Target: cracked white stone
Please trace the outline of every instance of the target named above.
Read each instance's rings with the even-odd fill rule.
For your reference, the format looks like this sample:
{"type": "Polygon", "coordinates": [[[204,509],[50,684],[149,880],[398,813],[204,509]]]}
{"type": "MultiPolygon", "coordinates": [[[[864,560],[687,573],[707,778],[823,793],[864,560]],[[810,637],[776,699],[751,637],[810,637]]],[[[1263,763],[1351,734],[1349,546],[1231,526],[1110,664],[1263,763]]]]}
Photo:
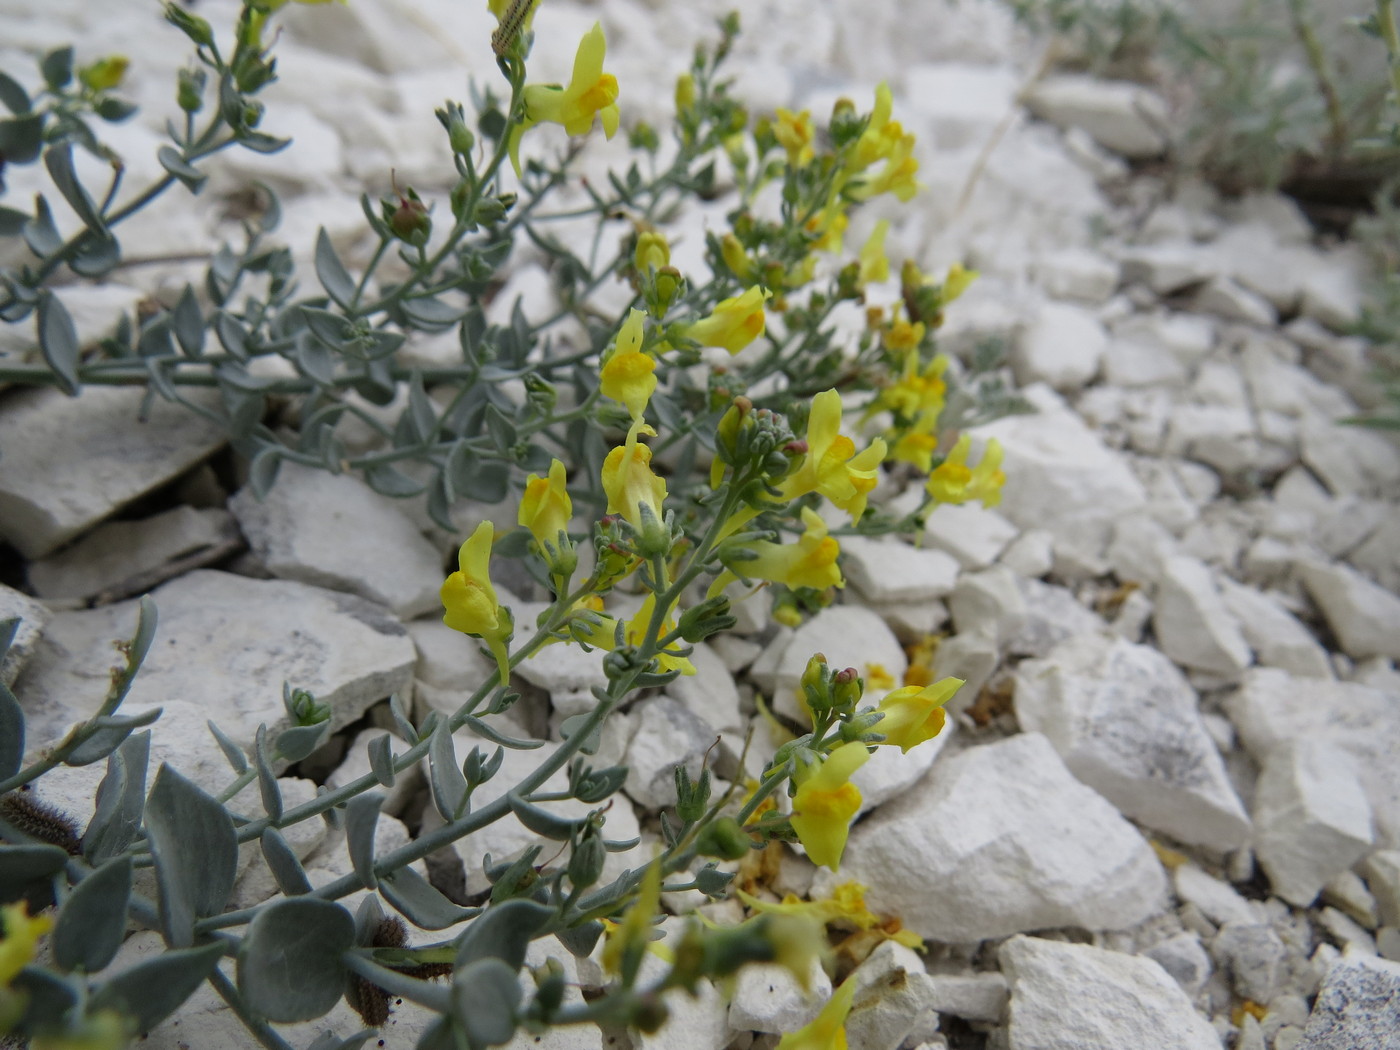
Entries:
{"type": "Polygon", "coordinates": [[[1008,567],[996,566],[979,572],[964,573],[949,598],[948,607],[957,633],[981,631],[990,634],[1003,646],[1025,626],[1027,611],[1019,579],[1008,567]]]}
{"type": "Polygon", "coordinates": [[[1018,382],[1023,385],[1043,381],[1058,391],[1075,391],[1090,382],[1097,373],[1108,344],[1108,336],[1101,322],[1088,310],[1072,303],[1046,302],[1029,323],[1018,333],[1011,357],[1011,363],[1018,382]]]}
{"type": "Polygon", "coordinates": [[[1025,103],[1034,114],[1059,126],[1081,128],[1103,147],[1134,160],[1160,155],[1166,148],[1167,109],[1161,97],[1140,85],[1125,81],[1108,81],[1076,74],[1057,74],[1037,81],[1028,92],[1025,103]]]}
{"type": "Polygon", "coordinates": [[[1357,659],[1379,656],[1400,659],[1400,597],[1372,582],[1346,564],[1305,561],[1296,566],[1299,576],[1347,655],[1357,659]]]}
{"type": "Polygon", "coordinates": [[[1309,630],[1275,598],[1268,594],[1221,576],[1218,581],[1225,605],[1239,624],[1245,641],[1254,651],[1256,662],[1263,666],[1277,667],[1294,674],[1315,677],[1332,677],[1331,664],[1326,651],[1309,630]]]}
{"type": "Polygon", "coordinates": [[[1267,1005],[1278,989],[1288,949],[1276,932],[1268,924],[1231,921],[1222,926],[1211,944],[1211,954],[1228,973],[1235,991],[1241,998],[1267,1005]]]}
{"type": "Polygon", "coordinates": [[[1009,1050],[1120,1050],[1127,1047],[1169,1046],[1183,1050],[1220,1050],[1220,1040],[1207,1020],[1196,1012],[1185,992],[1160,965],[1150,959],[1083,945],[1017,935],[1002,945],[997,955],[1012,985],[1007,1033],[1009,1050]]]}
{"type": "Polygon", "coordinates": [[[1171,295],[1209,280],[1217,273],[1216,263],[1206,253],[1193,244],[1172,243],[1133,246],[1119,255],[1124,281],[1143,283],[1159,295],[1171,295]]]}
{"type": "Polygon", "coordinates": [[[934,1008],[940,1013],[973,1021],[996,1024],[1003,1022],[1010,992],[1007,978],[998,971],[980,971],[970,973],[952,974],[934,973],[929,975],[932,983],[934,1008]]]}
{"type": "MultiPolygon", "coordinates": [[[[685,703],[666,695],[643,700],[636,715],[636,726],[626,753],[627,777],[624,790],[638,805],[650,811],[674,806],[677,800],[674,769],[679,765],[685,766],[693,781],[698,781],[703,758],[716,739],[710,726],[685,703]]],[[[714,794],[718,796],[722,789],[716,788],[714,794]]]]}
{"type": "Polygon", "coordinates": [[[1311,904],[1327,881],[1350,866],[1367,852],[1373,840],[1371,805],[1346,753],[1334,745],[1317,739],[1300,741],[1269,752],[1254,791],[1255,853],[1277,895],[1301,908],[1311,904]]]}
{"type": "Polygon", "coordinates": [[[867,679],[870,666],[878,666],[897,682],[902,680],[908,666],[908,659],[894,634],[877,613],[857,605],[835,605],[822,610],[795,630],[777,660],[771,679],[774,710],[802,724],[807,724],[807,717],[798,700],[800,678],[812,656],[821,652],[833,668],[855,667],[867,679]]]}
{"type": "Polygon", "coordinates": [[[1100,929],[1127,928],[1160,911],[1167,883],[1160,864],[1144,840],[1107,801],[1074,778],[1042,735],[1028,732],[994,744],[975,747],[935,764],[918,786],[853,827],[839,874],[821,871],[814,888],[818,892],[851,878],[866,885],[868,905],[878,914],[894,914],[924,938],[954,942],[981,940],[1027,930],[1069,925],[1100,929]]]}
{"type": "Polygon", "coordinates": [[[259,561],[273,576],[355,593],[388,607],[406,620],[440,609],[439,591],[444,573],[438,552],[388,497],[382,496],[356,477],[284,463],[276,483],[261,502],[247,486],[228,503],[259,561]]]}
{"type": "Polygon", "coordinates": [[[1201,720],[1195,693],[1172,663],[1154,649],[1131,644],[1106,632],[1076,635],[1051,650],[1044,659],[1025,661],[1017,668],[1015,698],[1017,718],[1024,729],[1045,734],[1073,773],[1136,821],[1189,843],[1225,850],[1242,846],[1248,839],[1251,824],[1230,782],[1220,755],[1201,720]]]}
{"type": "Polygon", "coordinates": [[[1102,618],[1082,604],[1069,589],[1033,579],[1019,580],[1025,611],[1025,621],[1007,643],[1008,652],[1013,655],[1043,657],[1061,643],[1077,635],[1102,631],[1107,625],[1102,618]]]}
{"type": "Polygon", "coordinates": [[[1231,321],[1237,321],[1262,327],[1272,327],[1277,321],[1276,311],[1267,299],[1241,286],[1231,279],[1217,276],[1210,280],[1191,297],[1191,308],[1199,312],[1213,315],[1231,321]]]}
{"type": "Polygon", "coordinates": [[[1400,850],[1392,849],[1375,850],[1361,863],[1360,870],[1366,881],[1367,887],[1375,899],[1378,919],[1383,926],[1400,926],[1400,850]]]}
{"type": "Polygon", "coordinates": [[[693,675],[682,675],[665,687],[666,694],[680,702],[714,732],[738,729],[744,725],[745,720],[741,710],[741,699],[732,673],[718,653],[706,642],[694,643],[689,659],[697,672],[693,675]]]}
{"type": "Polygon", "coordinates": [[[866,599],[874,604],[929,601],[943,597],[952,590],[959,572],[959,560],[942,550],[916,548],[902,541],[850,536],[841,538],[842,565],[850,585],[866,599]]]}
{"type": "Polygon", "coordinates": [[[1214,582],[1210,569],[1200,560],[1179,554],[1164,560],[1155,601],[1153,624],[1162,651],[1184,667],[1225,675],[1237,675],[1250,665],[1252,655],[1235,618],[1227,608],[1214,582]]]}
{"type": "MultiPolygon", "coordinates": [[[[54,551],[133,500],[171,480],[221,447],[227,440],[219,424],[157,397],[139,426],[144,389],[93,386],[72,399],[53,389],[22,390],[9,396],[0,412],[0,447],[6,451],[0,462],[0,536],[27,558],[36,559],[54,551]]],[[[217,393],[186,393],[206,408],[219,399],[217,393]]]]}
{"type": "Polygon", "coordinates": [[[758,963],[745,968],[741,980],[736,982],[728,1013],[729,1026],[735,1030],[779,1033],[791,1032],[812,1021],[833,991],[832,981],[814,958],[805,991],[787,968],[774,963],[758,963]]]}
{"type": "Polygon", "coordinates": [[[844,1026],[848,1044],[866,1050],[896,1050],[924,1019],[934,1011],[935,998],[932,983],[918,954],[895,941],[887,940],[880,944],[846,979],[857,982],[851,1009],[844,1026]]]}
{"type": "Polygon", "coordinates": [[[971,503],[959,505],[940,505],[928,517],[924,537],[928,545],[953,556],[966,569],[980,569],[991,565],[1018,534],[1019,529],[996,511],[971,503]]]}
{"type": "Polygon", "coordinates": [[[1120,267],[1116,262],[1100,253],[1086,248],[1068,247],[1045,254],[1033,264],[1033,272],[1040,286],[1052,297],[1077,300],[1089,304],[1101,304],[1109,299],[1117,287],[1120,277],[1120,267]]]}

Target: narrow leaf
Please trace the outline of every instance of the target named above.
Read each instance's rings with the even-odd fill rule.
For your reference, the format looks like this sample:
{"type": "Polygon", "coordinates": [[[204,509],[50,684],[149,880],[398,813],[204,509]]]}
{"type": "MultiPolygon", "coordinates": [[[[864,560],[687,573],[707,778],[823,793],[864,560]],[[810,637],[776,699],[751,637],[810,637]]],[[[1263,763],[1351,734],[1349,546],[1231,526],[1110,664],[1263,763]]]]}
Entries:
{"type": "Polygon", "coordinates": [[[25,732],[25,719],[23,711],[10,688],[0,681],[0,780],[7,779],[15,774],[21,767],[24,752],[25,732]]]}
{"type": "Polygon", "coordinates": [[[97,973],[106,967],[115,956],[125,936],[127,911],[132,886],[132,860],[128,855],[109,861],[75,886],[63,905],[53,932],[54,959],[64,971],[81,970],[86,973],[97,973]]]}
{"type": "Polygon", "coordinates": [[[42,195],[35,195],[36,211],[35,215],[25,226],[22,232],[27,245],[39,258],[48,258],[60,250],[64,242],[58,230],[47,202],[42,195]]]}
{"type": "Polygon", "coordinates": [[[235,773],[241,775],[249,768],[246,757],[240,748],[210,720],[206,724],[228,762],[235,773]]]}
{"type": "Polygon", "coordinates": [[[41,61],[39,69],[49,90],[57,91],[65,86],[71,81],[73,64],[73,48],[69,45],[47,53],[41,61]]]}
{"type": "Polygon", "coordinates": [[[400,696],[396,693],[389,697],[389,708],[400,736],[411,746],[416,745],[420,739],[417,731],[407,716],[400,696]]]}
{"type": "Polygon", "coordinates": [[[137,1032],[149,1032],[184,1003],[211,973],[224,953],[225,944],[221,941],[192,948],[165,951],[117,975],[98,988],[91,1000],[91,1008],[94,1012],[104,1008],[114,1009],[134,1019],[137,1032]]]}
{"type": "Polygon", "coordinates": [[[314,259],[317,275],[323,287],[332,300],[347,311],[354,296],[355,282],[339,258],[325,228],[321,227],[317,234],[314,259]]]}
{"type": "Polygon", "coordinates": [[[467,783],[457,761],[452,739],[447,723],[443,722],[434,730],[429,749],[429,778],[435,805],[444,819],[450,822],[460,817],[467,801],[467,783]]]}
{"type": "Polygon", "coordinates": [[[103,237],[108,236],[106,226],[97,206],[80,182],[73,161],[73,148],[69,142],[49,147],[44,154],[44,161],[55,186],[89,230],[103,237]]]}
{"type": "Polygon", "coordinates": [[[60,300],[50,292],[40,294],[37,322],[39,345],[45,361],[58,379],[61,389],[71,396],[76,396],[79,390],[77,370],[80,358],[80,347],[75,326],[69,313],[60,300]]]}
{"type": "Polygon", "coordinates": [[[542,808],[527,802],[511,791],[507,796],[508,804],[519,821],[528,829],[546,838],[556,841],[567,841],[587,823],[587,818],[567,819],[558,816],[542,808]]]}
{"type": "Polygon", "coordinates": [[[392,787],[396,780],[393,755],[391,746],[392,736],[386,733],[370,742],[367,749],[368,757],[371,769],[376,779],[382,786],[392,787]]]}
{"type": "Polygon", "coordinates": [[[382,792],[365,792],[351,799],[347,804],[345,825],[347,849],[355,872],[367,889],[374,889],[377,883],[374,866],[375,829],[385,797],[382,792]]]}
{"type": "Polygon", "coordinates": [[[316,1019],[328,1012],[340,999],[347,971],[341,961],[341,954],[354,945],[354,919],[341,905],[307,895],[272,903],[261,909],[249,924],[237,956],[237,984],[250,1009],[272,1021],[286,1023],[316,1019]]]}
{"type": "Polygon", "coordinates": [[[172,312],[171,321],[175,337],[184,353],[190,356],[194,356],[200,353],[205,345],[206,329],[202,313],[192,286],[187,283],[172,312]]]}
{"type": "Polygon", "coordinates": [[[267,816],[275,823],[281,820],[283,809],[283,802],[277,779],[270,762],[267,749],[267,732],[265,724],[260,724],[256,730],[253,755],[262,803],[267,816]]]}
{"type": "Polygon", "coordinates": [[[163,763],[146,804],[146,826],[160,891],[160,917],[167,942],[174,947],[189,947],[193,942],[195,919],[221,913],[232,890],[237,867],[237,836],[231,817],[219,802],[163,763]]]}
{"type": "Polygon", "coordinates": [[[366,483],[378,493],[395,498],[406,498],[418,495],[425,489],[426,485],[415,480],[389,463],[378,463],[367,468],[364,473],[366,483]]]}
{"type": "Polygon", "coordinates": [[[470,729],[475,733],[501,746],[515,750],[532,750],[540,748],[545,744],[544,740],[517,738],[502,733],[488,722],[474,716],[468,716],[464,727],[470,729]]]}
{"type": "Polygon", "coordinates": [[[311,892],[312,887],[298,858],[279,830],[269,827],[264,830],[260,838],[261,850],[275,881],[283,894],[289,897],[299,896],[311,892]]]}
{"type": "Polygon", "coordinates": [[[28,94],[20,84],[7,74],[0,72],[0,104],[4,104],[11,112],[17,115],[26,113],[30,110],[32,103],[28,94]]]}
{"type": "Polygon", "coordinates": [[[440,930],[449,928],[479,914],[479,909],[464,908],[454,904],[411,867],[405,866],[397,871],[378,880],[378,891],[385,900],[411,922],[425,930],[440,930]]]}
{"type": "Polygon", "coordinates": [[[260,500],[264,499],[274,483],[282,461],[281,447],[271,444],[265,444],[253,457],[248,466],[248,482],[255,496],[260,500]]]}

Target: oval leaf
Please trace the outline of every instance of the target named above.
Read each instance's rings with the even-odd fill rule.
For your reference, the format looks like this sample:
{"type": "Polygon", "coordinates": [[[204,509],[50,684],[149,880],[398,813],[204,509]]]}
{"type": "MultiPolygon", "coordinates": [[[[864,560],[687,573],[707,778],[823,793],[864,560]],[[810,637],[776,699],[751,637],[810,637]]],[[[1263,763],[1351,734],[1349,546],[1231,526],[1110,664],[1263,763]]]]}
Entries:
{"type": "Polygon", "coordinates": [[[125,936],[127,911],[132,885],[132,861],[128,855],[109,861],[75,886],[61,909],[53,933],[53,953],[58,966],[65,971],[80,970],[86,973],[96,973],[105,968],[115,956],[125,936]]]}
{"type": "Polygon", "coordinates": [[[186,161],[177,150],[167,144],[158,150],[157,157],[163,168],[171,175],[182,183],[193,194],[199,193],[208,177],[205,173],[200,172],[186,161]]]}
{"type": "Polygon", "coordinates": [[[588,823],[587,818],[567,819],[527,802],[512,791],[507,796],[508,804],[515,815],[526,828],[546,838],[556,841],[567,841],[588,823]]]}
{"type": "Polygon", "coordinates": [[[155,708],[140,714],[129,716],[107,716],[93,719],[92,723],[98,729],[65,759],[64,764],[73,767],[80,767],[105,759],[137,729],[151,725],[160,717],[163,708],[155,708]]]}
{"type": "Polygon", "coordinates": [[[83,837],[84,854],[94,866],[120,854],[136,838],[144,812],[150,731],[131,734],[109,758],[107,771],[97,790],[94,815],[83,837]]]}
{"type": "Polygon", "coordinates": [[[39,298],[37,324],[40,349],[46,362],[58,380],[60,388],[71,396],[76,396],[79,388],[77,371],[80,358],[80,347],[75,326],[68,311],[57,297],[46,291],[39,298]]]}
{"type": "Polygon", "coordinates": [[[34,844],[16,845],[0,844],[0,903],[6,903],[19,899],[39,881],[48,879],[63,869],[68,859],[68,854],[60,847],[47,844],[34,844]]]}
{"type": "Polygon", "coordinates": [[[316,1019],[328,1012],[342,995],[346,972],[340,955],[354,945],[355,928],[353,916],[339,904],[313,897],[299,897],[267,905],[252,920],[239,950],[237,962],[237,984],[249,1007],[269,1020],[286,1023],[316,1019]]]}
{"type": "Polygon", "coordinates": [[[260,844],[264,858],[280,890],[288,897],[295,897],[309,893],[312,887],[297,856],[282,834],[275,828],[266,828],[261,835],[260,844]]]}
{"type": "Polygon", "coordinates": [[[146,805],[146,826],[160,891],[160,916],[167,943],[176,948],[193,945],[195,919],[220,913],[227,902],[236,876],[238,843],[232,819],[220,803],[168,766],[162,763],[146,805]]]}
{"type": "Polygon", "coordinates": [[[373,889],[377,883],[374,867],[375,830],[385,795],[380,792],[366,792],[351,799],[347,804],[345,825],[347,846],[354,871],[366,888],[373,889]]]}
{"type": "Polygon", "coordinates": [[[457,762],[449,725],[444,720],[434,732],[429,747],[429,776],[434,802],[443,818],[449,822],[457,819],[461,816],[467,802],[467,782],[457,762]]]}
{"type": "Polygon", "coordinates": [[[325,228],[321,227],[318,231],[316,240],[314,262],[318,278],[331,299],[343,308],[348,309],[353,298],[355,289],[355,283],[339,258],[325,228]]]}
{"type": "Polygon", "coordinates": [[[439,930],[446,929],[479,914],[479,909],[464,908],[454,904],[411,867],[406,866],[391,874],[379,878],[377,888],[386,901],[410,921],[424,930],[439,930]]]}
{"type": "Polygon", "coordinates": [[[479,917],[472,921],[458,942],[455,968],[458,973],[476,961],[488,958],[501,959],[516,973],[523,964],[528,946],[535,933],[540,930],[557,914],[555,909],[531,900],[515,898],[489,907],[479,917]]]}
{"type": "Polygon", "coordinates": [[[261,798],[266,813],[274,824],[281,820],[283,809],[283,802],[278,782],[268,757],[266,724],[260,724],[255,734],[254,759],[261,798]]]}
{"type": "Polygon", "coordinates": [[[512,1039],[516,1026],[516,1009],[523,993],[515,971],[498,958],[484,958],[458,969],[453,979],[452,1008],[453,1019],[467,1032],[469,1046],[480,1047],[504,1044],[512,1039]]]}

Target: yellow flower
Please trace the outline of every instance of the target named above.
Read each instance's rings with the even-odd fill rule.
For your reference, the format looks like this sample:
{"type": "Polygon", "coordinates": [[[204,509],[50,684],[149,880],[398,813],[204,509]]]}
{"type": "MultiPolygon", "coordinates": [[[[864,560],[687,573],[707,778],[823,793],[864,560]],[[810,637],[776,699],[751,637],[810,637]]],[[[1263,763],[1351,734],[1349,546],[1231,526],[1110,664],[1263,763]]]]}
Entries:
{"type": "Polygon", "coordinates": [[[890,450],[890,458],[896,461],[910,463],[920,471],[925,473],[932,470],[932,461],[938,442],[936,434],[916,426],[899,436],[890,450]]]}
{"type": "Polygon", "coordinates": [[[758,556],[751,560],[734,560],[732,568],[746,577],[781,583],[792,588],[806,587],[821,590],[830,587],[844,587],[844,580],[837,565],[840,550],[838,541],[828,535],[828,526],[816,512],[804,507],[801,514],[806,529],[797,543],[781,544],[765,541],[755,541],[745,546],[758,556]]]}
{"type": "Polygon", "coordinates": [[[891,319],[882,333],[882,344],[893,353],[906,353],[917,350],[922,343],[926,332],[926,326],[922,321],[910,323],[903,315],[897,307],[891,319]]]}
{"type": "Polygon", "coordinates": [[[742,244],[733,233],[726,233],[721,239],[721,255],[725,264],[739,281],[747,281],[753,273],[753,266],[742,244]]]}
{"type": "Polygon", "coordinates": [[[848,778],[871,757],[865,745],[857,741],[841,745],[829,754],[817,769],[800,772],[790,822],[812,862],[837,870],[847,840],[850,823],[858,811],[862,800],[861,792],[848,778]]]}
{"type": "Polygon", "coordinates": [[[890,273],[889,263],[885,253],[884,242],[889,229],[889,220],[880,219],[859,253],[860,268],[859,273],[859,283],[863,285],[887,280],[890,273]]]}
{"type": "MultiPolygon", "coordinates": [[[[624,640],[628,645],[641,646],[645,638],[655,610],[655,593],[648,593],[647,597],[632,618],[628,620],[624,627],[624,640]]],[[[673,643],[656,655],[661,672],[675,670],[683,675],[690,676],[696,674],[696,669],[689,659],[676,653],[674,649],[678,643],[673,643]]],[[[675,628],[674,620],[669,617],[662,623],[659,636],[664,636],[675,628]]],[[[611,645],[607,645],[603,647],[611,650],[611,645]]]]}
{"type": "Polygon", "coordinates": [[[848,218],[845,208],[845,203],[837,196],[833,196],[832,202],[805,223],[805,230],[818,238],[812,242],[811,249],[836,254],[842,250],[845,232],[848,225],[848,218]]]}
{"type": "Polygon", "coordinates": [[[739,296],[719,301],[710,315],[684,327],[680,333],[704,345],[722,347],[732,354],[736,354],[762,335],[765,329],[764,303],[773,293],[755,284],[739,296]]]}
{"type": "Polygon", "coordinates": [[[0,988],[7,987],[27,964],[32,960],[40,937],[51,929],[54,921],[52,917],[44,914],[30,919],[26,903],[22,902],[0,907],[0,917],[3,921],[3,935],[0,939],[0,988]]]}
{"type": "Polygon", "coordinates": [[[443,584],[440,593],[445,610],[444,624],[463,633],[483,638],[496,658],[502,686],[508,685],[510,670],[506,642],[513,630],[513,624],[508,611],[500,606],[489,576],[489,562],[494,533],[492,521],[483,521],[459,549],[459,571],[452,573],[443,584]]]}
{"type": "Polygon", "coordinates": [[[634,974],[651,939],[654,919],[658,913],[662,880],[661,864],[659,858],[649,864],[642,878],[638,894],[615,928],[610,931],[602,951],[601,961],[606,972],[618,975],[629,969],[634,974]]]}
{"type": "Polygon", "coordinates": [[[909,201],[918,191],[920,185],[914,180],[920,164],[913,154],[914,140],[913,135],[901,137],[891,150],[886,159],[884,168],[874,177],[866,179],[850,191],[855,200],[865,200],[883,193],[890,193],[903,202],[909,201]]]}
{"type": "Polygon", "coordinates": [[[794,1032],[785,1034],[777,1045],[776,1050],[847,1050],[848,1046],[844,1025],[853,1004],[857,982],[853,977],[848,977],[827,1002],[813,1021],[794,1032]]]}
{"type": "Polygon", "coordinates": [[[853,440],[840,433],[842,410],[840,395],[833,389],[818,394],[813,399],[806,437],[807,453],[801,466],[780,484],[782,499],[790,500],[814,491],[819,492],[857,521],[863,513],[869,493],[878,482],[878,466],[886,454],[886,443],[877,437],[863,452],[856,454],[853,440]]]}
{"type": "Polygon", "coordinates": [[[634,424],[624,444],[613,449],[603,462],[601,481],[608,499],[607,513],[620,515],[636,530],[640,543],[639,553],[646,555],[664,554],[669,542],[669,534],[665,528],[663,504],[667,494],[666,482],[651,471],[651,450],[637,438],[643,424],[634,424]]]}
{"type": "Polygon", "coordinates": [[[774,136],[786,152],[789,165],[799,167],[809,162],[814,156],[813,145],[815,130],[809,109],[797,114],[779,107],[776,111],[776,120],[772,126],[774,136]]]}
{"type": "Polygon", "coordinates": [[[857,141],[849,166],[852,171],[859,172],[890,155],[893,147],[903,135],[902,129],[898,123],[891,121],[893,106],[893,96],[887,82],[882,82],[877,86],[875,106],[865,129],[857,141]]]}
{"type": "Polygon", "coordinates": [[[678,117],[685,115],[694,108],[696,100],[696,86],[693,76],[688,73],[680,75],[677,79],[674,92],[674,101],[678,117]]]}
{"type": "Polygon", "coordinates": [[[600,119],[607,137],[611,138],[618,128],[621,115],[616,102],[619,90],[616,78],[603,70],[607,42],[599,22],[582,38],[578,48],[571,81],[566,87],[555,85],[527,85],[523,91],[525,112],[523,122],[512,129],[510,140],[511,161],[519,172],[518,150],[520,138],[531,126],[544,122],[561,124],[569,135],[584,135],[592,128],[595,116],[600,119]]]}
{"type": "Polygon", "coordinates": [[[971,436],[964,433],[944,461],[930,475],[926,485],[928,494],[939,503],[959,504],[978,499],[988,508],[997,506],[1001,500],[1001,492],[1006,476],[1000,469],[1003,453],[1000,443],[994,438],[988,441],[980,461],[975,468],[968,468],[967,459],[971,445],[971,436]]]}
{"type": "Polygon", "coordinates": [[[947,276],[944,282],[942,300],[945,305],[957,299],[979,275],[978,271],[965,269],[961,263],[954,263],[949,269],[947,276]]]}
{"type": "Polygon", "coordinates": [[[600,372],[600,388],[604,395],[625,405],[635,423],[642,419],[648,402],[658,383],[654,373],[657,361],[641,350],[643,343],[643,322],[646,312],[633,308],[617,335],[615,348],[604,362],[600,372]]]}
{"type": "Polygon", "coordinates": [[[565,484],[566,471],[563,462],[553,459],[546,478],[531,473],[528,477],[518,510],[518,523],[529,530],[547,560],[551,559],[551,549],[557,554],[567,542],[567,529],[572,516],[572,503],[565,484]]]}
{"type": "Polygon", "coordinates": [[[873,406],[877,409],[887,409],[904,419],[915,420],[926,415],[932,415],[930,423],[920,429],[931,430],[945,403],[946,383],[943,377],[949,364],[947,357],[941,354],[934,357],[924,369],[919,369],[918,343],[906,350],[901,377],[881,391],[873,406]]]}
{"type": "Polygon", "coordinates": [[[885,717],[873,728],[885,736],[885,744],[900,747],[904,754],[917,745],[938,735],[944,727],[946,718],[943,706],[965,682],[961,679],[949,677],[923,687],[911,685],[892,691],[883,698],[878,709],[885,717]]]}
{"type": "Polygon", "coordinates": [[[773,903],[754,897],[740,889],[736,890],[737,896],[752,911],[768,914],[780,914],[814,919],[822,924],[863,931],[877,929],[887,933],[890,938],[917,950],[923,950],[923,940],[913,931],[903,929],[898,922],[880,918],[868,909],[864,897],[866,886],[850,880],[833,887],[830,897],[817,900],[804,900],[792,893],[786,894],[780,903],[773,903]]]}

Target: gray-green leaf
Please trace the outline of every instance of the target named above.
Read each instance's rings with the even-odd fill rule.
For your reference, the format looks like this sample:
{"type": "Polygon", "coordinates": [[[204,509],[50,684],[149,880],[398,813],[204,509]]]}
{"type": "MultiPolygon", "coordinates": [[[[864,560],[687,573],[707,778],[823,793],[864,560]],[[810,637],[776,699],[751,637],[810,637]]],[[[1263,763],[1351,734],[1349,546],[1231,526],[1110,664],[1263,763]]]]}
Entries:
{"type": "Polygon", "coordinates": [[[355,292],[355,282],[340,260],[328,235],[323,227],[318,230],[316,241],[314,262],[318,278],[331,299],[343,308],[348,309],[355,292]]]}
{"type": "Polygon", "coordinates": [[[53,932],[53,949],[55,961],[61,969],[96,973],[105,968],[115,956],[125,936],[127,911],[132,884],[132,861],[128,855],[109,861],[75,886],[63,905],[53,932]]]}
{"type": "Polygon", "coordinates": [[[38,881],[49,878],[64,868],[69,855],[61,848],[47,844],[34,844],[16,845],[2,844],[0,848],[0,903],[13,901],[19,898],[38,881]]]}
{"type": "Polygon", "coordinates": [[[278,829],[269,827],[262,832],[260,843],[264,858],[280,890],[288,897],[299,896],[310,892],[312,887],[297,856],[278,829]]]}
{"type": "Polygon", "coordinates": [[[457,970],[453,976],[452,1017],[466,1032],[470,1047],[485,1047],[510,1042],[516,1027],[516,1010],[522,995],[520,983],[515,970],[497,958],[484,958],[457,970]]]}
{"type": "Polygon", "coordinates": [[[346,971],[340,956],[354,944],[354,919],[341,905],[314,897],[299,897],[267,905],[252,920],[237,955],[237,984],[250,1008],[270,1020],[283,1023],[311,1020],[325,1014],[336,1004],[343,990],[346,971]]]}
{"type": "Polygon", "coordinates": [[[60,300],[50,292],[43,292],[40,297],[38,306],[37,331],[41,353],[58,380],[60,388],[71,396],[76,396],[79,388],[77,371],[80,358],[80,347],[75,326],[69,313],[60,300]]]}
{"type": "Polygon", "coordinates": [[[374,842],[376,825],[385,797],[382,792],[365,792],[351,799],[347,804],[345,825],[347,846],[354,871],[366,888],[373,889],[377,883],[374,867],[374,842]]]}
{"type": "Polygon", "coordinates": [[[162,763],[146,805],[146,826],[160,891],[160,917],[167,942],[174,947],[188,947],[193,944],[195,919],[221,913],[232,890],[237,868],[237,836],[231,817],[220,803],[168,766],[162,763]]]}
{"type": "Polygon", "coordinates": [[[144,731],[130,736],[109,756],[107,771],[97,790],[94,815],[83,837],[84,855],[96,866],[121,853],[135,838],[139,830],[144,810],[146,777],[151,732],[144,731]]]}
{"type": "Polygon", "coordinates": [[[437,930],[446,929],[479,914],[479,909],[464,908],[454,904],[411,867],[406,866],[391,874],[378,879],[378,890],[385,900],[411,922],[425,930],[437,930]]]}
{"type": "Polygon", "coordinates": [[[197,947],[166,951],[117,975],[100,987],[91,999],[92,1009],[113,1008],[136,1019],[137,1032],[149,1032],[183,1003],[211,973],[224,953],[224,942],[217,942],[197,947]]]}

